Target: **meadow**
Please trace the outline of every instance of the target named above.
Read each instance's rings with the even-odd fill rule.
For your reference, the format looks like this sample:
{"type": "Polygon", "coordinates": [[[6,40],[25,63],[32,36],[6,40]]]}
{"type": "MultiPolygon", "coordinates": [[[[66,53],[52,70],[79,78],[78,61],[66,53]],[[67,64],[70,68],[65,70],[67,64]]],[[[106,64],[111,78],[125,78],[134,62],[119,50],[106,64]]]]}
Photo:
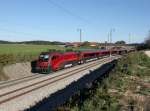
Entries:
{"type": "Polygon", "coordinates": [[[64,48],[57,45],[39,45],[25,44],[0,44],[0,54],[36,54],[43,51],[47,51],[49,49],[64,50],[64,48]]]}
{"type": "Polygon", "coordinates": [[[5,65],[18,62],[32,61],[32,60],[36,59],[39,54],[40,53],[44,51],[53,50],[64,50],[64,47],[63,47],[56,45],[39,45],[23,44],[0,44],[0,64],[5,65]]]}
{"type": "Polygon", "coordinates": [[[63,47],[56,45],[40,45],[24,44],[0,44],[0,80],[4,80],[8,79],[3,72],[3,68],[6,64],[7,65],[19,62],[26,62],[26,61],[30,62],[36,59],[37,59],[38,56],[40,52],[45,51],[52,50],[56,49],[54,50],[64,50],[64,47],[63,47]]]}

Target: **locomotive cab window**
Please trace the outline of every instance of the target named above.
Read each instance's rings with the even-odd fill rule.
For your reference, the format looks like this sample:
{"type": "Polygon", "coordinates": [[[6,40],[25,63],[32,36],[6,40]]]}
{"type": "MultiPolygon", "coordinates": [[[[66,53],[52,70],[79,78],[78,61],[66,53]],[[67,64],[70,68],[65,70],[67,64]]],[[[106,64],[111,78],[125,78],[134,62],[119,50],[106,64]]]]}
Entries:
{"type": "Polygon", "coordinates": [[[47,55],[44,54],[41,54],[39,57],[40,60],[48,60],[49,59],[49,55],[45,54],[47,55]]]}

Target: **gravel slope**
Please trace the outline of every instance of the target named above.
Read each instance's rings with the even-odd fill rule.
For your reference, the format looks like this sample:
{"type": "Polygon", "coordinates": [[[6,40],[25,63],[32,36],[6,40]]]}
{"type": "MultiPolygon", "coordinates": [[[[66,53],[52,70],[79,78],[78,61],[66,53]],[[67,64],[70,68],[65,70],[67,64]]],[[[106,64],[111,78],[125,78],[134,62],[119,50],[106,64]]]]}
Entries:
{"type": "Polygon", "coordinates": [[[6,66],[5,66],[3,70],[6,76],[8,76],[9,79],[12,80],[10,79],[15,79],[27,76],[34,75],[35,75],[35,74],[31,72],[31,69],[30,62],[25,62],[27,63],[18,63],[6,66]]]}
{"type": "Polygon", "coordinates": [[[150,57],[150,51],[145,51],[145,54],[150,57]]]}

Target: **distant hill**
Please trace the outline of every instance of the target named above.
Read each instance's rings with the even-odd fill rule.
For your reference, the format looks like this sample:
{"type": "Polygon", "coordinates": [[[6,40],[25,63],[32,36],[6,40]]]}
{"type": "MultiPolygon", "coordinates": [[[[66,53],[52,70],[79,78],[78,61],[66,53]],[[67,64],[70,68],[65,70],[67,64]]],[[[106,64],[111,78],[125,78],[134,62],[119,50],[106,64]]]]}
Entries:
{"type": "Polygon", "coordinates": [[[54,42],[48,41],[43,41],[39,40],[33,41],[28,41],[16,42],[6,41],[0,40],[0,44],[30,44],[43,45],[64,45],[65,43],[57,41],[52,41],[54,42]]]}
{"type": "Polygon", "coordinates": [[[0,44],[12,44],[12,42],[8,41],[6,41],[0,40],[0,44]]]}

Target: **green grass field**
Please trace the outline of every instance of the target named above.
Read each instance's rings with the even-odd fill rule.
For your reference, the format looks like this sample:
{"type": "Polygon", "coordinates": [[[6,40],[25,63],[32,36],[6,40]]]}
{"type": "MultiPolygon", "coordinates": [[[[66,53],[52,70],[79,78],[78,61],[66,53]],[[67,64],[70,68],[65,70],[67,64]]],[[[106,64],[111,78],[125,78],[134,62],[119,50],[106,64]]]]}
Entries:
{"type": "Polygon", "coordinates": [[[5,65],[18,62],[31,61],[35,59],[36,59],[39,54],[40,53],[44,51],[47,51],[52,49],[59,50],[63,50],[66,48],[62,47],[61,47],[57,45],[37,45],[21,44],[0,44],[0,64],[5,65]]]}
{"type": "Polygon", "coordinates": [[[0,54],[36,54],[43,51],[47,51],[49,49],[64,50],[64,48],[56,45],[34,45],[20,44],[0,44],[0,54]]]}

